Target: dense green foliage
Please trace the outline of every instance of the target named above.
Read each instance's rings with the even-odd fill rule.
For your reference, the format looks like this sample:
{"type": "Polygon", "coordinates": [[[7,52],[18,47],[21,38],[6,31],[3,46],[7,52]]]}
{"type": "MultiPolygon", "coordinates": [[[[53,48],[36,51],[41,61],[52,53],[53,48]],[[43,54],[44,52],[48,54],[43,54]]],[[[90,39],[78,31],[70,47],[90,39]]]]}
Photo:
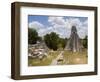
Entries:
{"type": "Polygon", "coordinates": [[[64,49],[66,45],[67,41],[67,39],[61,38],[59,38],[59,41],[58,48],[63,48],[64,49]]]}
{"type": "Polygon", "coordinates": [[[28,28],[28,43],[31,44],[35,44],[37,42],[38,38],[38,34],[36,30],[31,28],[28,28]]]}
{"type": "Polygon", "coordinates": [[[87,48],[88,45],[86,44],[88,43],[87,36],[83,39],[82,43],[85,49],[86,48],[87,48]]]}
{"type": "Polygon", "coordinates": [[[51,34],[47,34],[44,36],[44,40],[47,46],[51,49],[56,50],[60,48],[63,48],[64,50],[66,43],[66,39],[60,38],[59,35],[54,32],[49,33],[51,34]]]}
{"type": "Polygon", "coordinates": [[[56,33],[52,32],[49,34],[47,34],[44,36],[44,40],[46,44],[50,49],[57,50],[58,48],[59,37],[56,33]]]}

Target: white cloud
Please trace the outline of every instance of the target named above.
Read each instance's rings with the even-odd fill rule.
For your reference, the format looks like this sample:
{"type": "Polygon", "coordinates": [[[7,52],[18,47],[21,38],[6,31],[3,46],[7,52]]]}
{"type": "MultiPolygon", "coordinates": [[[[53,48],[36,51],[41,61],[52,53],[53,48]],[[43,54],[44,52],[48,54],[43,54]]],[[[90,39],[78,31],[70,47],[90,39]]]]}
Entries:
{"type": "Polygon", "coordinates": [[[48,28],[40,29],[38,32],[39,36],[43,36],[50,33],[54,31],[53,27],[46,27],[48,28]]]}
{"type": "Polygon", "coordinates": [[[50,17],[48,18],[48,22],[49,22],[53,25],[64,25],[65,21],[64,21],[63,17],[50,17]]]}
{"type": "Polygon", "coordinates": [[[40,23],[37,21],[33,21],[29,23],[29,27],[32,28],[37,29],[35,30],[39,30],[45,27],[44,26],[44,25],[40,23]]]}
{"type": "Polygon", "coordinates": [[[69,38],[70,37],[71,29],[71,28],[73,25],[76,26],[78,33],[78,34],[80,38],[84,38],[88,33],[87,34],[88,30],[88,21],[86,20],[87,21],[82,21],[78,18],[68,18],[64,19],[64,17],[48,17],[48,21],[51,26],[45,26],[39,22],[38,21],[34,21],[30,23],[29,24],[30,29],[31,28],[35,28],[38,32],[39,36],[43,36],[47,34],[47,33],[56,32],[58,34],[59,34],[60,37],[67,38],[65,37],[69,38]]]}

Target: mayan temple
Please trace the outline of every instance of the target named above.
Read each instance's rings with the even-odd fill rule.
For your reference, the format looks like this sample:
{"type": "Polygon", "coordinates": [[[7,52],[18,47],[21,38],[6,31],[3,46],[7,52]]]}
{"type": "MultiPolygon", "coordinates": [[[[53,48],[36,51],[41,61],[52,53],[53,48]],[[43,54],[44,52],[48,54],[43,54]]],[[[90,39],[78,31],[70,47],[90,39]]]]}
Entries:
{"type": "Polygon", "coordinates": [[[65,48],[65,50],[70,50],[74,52],[78,52],[81,51],[82,47],[81,41],[78,35],[77,31],[76,26],[72,26],[71,30],[71,34],[69,39],[65,48]]]}

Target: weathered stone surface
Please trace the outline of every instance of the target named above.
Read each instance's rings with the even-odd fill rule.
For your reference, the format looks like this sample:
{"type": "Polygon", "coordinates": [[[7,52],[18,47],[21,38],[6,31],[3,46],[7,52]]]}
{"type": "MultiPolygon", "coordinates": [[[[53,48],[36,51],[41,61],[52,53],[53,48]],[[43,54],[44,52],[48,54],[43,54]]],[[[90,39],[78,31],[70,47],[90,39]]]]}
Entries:
{"type": "Polygon", "coordinates": [[[81,51],[82,47],[81,41],[77,33],[77,31],[76,26],[72,26],[71,30],[71,34],[69,39],[65,48],[66,50],[70,50],[74,52],[78,52],[81,51]]]}

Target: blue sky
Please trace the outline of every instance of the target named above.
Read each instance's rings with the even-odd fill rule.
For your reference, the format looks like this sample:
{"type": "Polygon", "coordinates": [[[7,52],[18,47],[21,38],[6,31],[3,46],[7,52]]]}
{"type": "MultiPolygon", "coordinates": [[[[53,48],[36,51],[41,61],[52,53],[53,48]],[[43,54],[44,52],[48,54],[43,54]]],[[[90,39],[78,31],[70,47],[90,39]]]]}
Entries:
{"type": "Polygon", "coordinates": [[[28,21],[29,23],[33,21],[37,21],[43,24],[44,25],[48,26],[49,24],[50,23],[46,20],[48,20],[48,16],[34,16],[36,15],[32,16],[34,15],[29,15],[28,17],[28,21]]]}
{"type": "Polygon", "coordinates": [[[40,37],[41,36],[45,36],[43,35],[53,32],[57,32],[55,33],[59,34],[60,37],[65,38],[69,38],[70,36],[71,27],[74,25],[77,27],[79,37],[82,38],[83,38],[87,35],[88,29],[88,18],[86,17],[79,17],[65,16],[50,16],[36,15],[29,15],[28,18],[28,24],[29,26],[27,27],[36,29],[40,37]]]}

